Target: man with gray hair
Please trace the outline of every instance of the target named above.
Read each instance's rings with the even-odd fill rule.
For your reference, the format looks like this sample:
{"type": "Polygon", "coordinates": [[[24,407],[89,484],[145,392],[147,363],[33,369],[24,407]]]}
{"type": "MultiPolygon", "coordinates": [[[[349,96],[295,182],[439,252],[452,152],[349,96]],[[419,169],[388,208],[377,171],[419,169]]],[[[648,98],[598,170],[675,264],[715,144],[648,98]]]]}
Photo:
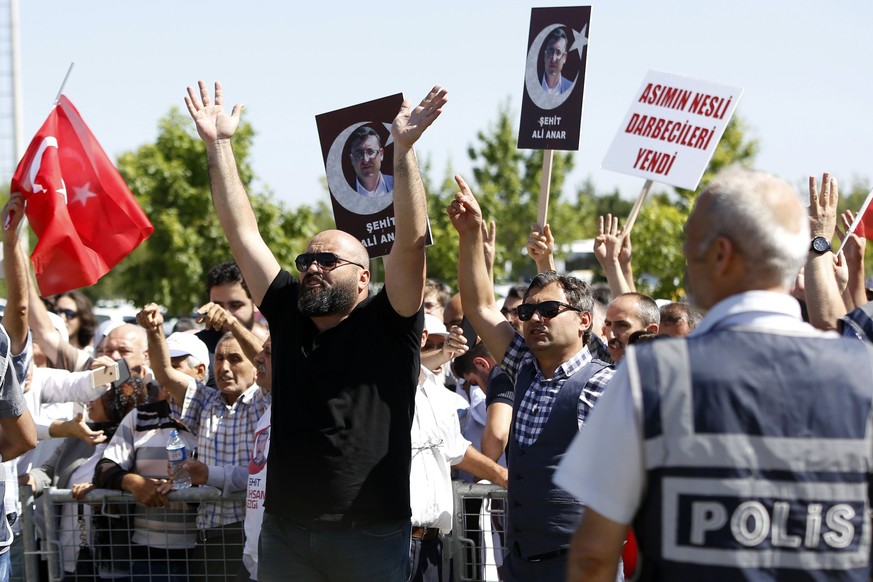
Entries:
{"type": "Polygon", "coordinates": [[[656,302],[649,296],[634,292],[628,292],[620,295],[611,302],[607,308],[603,324],[603,338],[607,345],[612,362],[618,363],[623,357],[632,334],[639,331],[652,334],[657,334],[659,330],[660,318],[660,312],[656,302]]]}
{"type": "Polygon", "coordinates": [[[630,347],[603,397],[557,471],[554,483],[587,501],[588,509],[572,541],[568,580],[610,581],[630,523],[640,545],[641,580],[869,580],[871,525],[868,515],[873,447],[870,412],[873,407],[873,352],[866,344],[816,330],[801,320],[800,307],[788,292],[810,249],[811,236],[806,212],[793,188],[783,180],[760,172],[733,167],[717,176],[699,197],[685,227],[686,277],[692,303],[706,315],[688,338],[666,339],[630,347]]]}
{"type": "Polygon", "coordinates": [[[687,303],[671,302],[660,307],[660,313],[659,334],[672,337],[684,337],[694,330],[699,323],[702,317],[699,313],[692,309],[687,303]]]}

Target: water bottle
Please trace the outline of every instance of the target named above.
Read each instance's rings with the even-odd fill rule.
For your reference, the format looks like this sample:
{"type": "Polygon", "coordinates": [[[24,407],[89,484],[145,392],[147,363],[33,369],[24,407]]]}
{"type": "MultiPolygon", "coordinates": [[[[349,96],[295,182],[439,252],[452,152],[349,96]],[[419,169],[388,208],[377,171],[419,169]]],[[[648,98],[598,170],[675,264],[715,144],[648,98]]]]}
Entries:
{"type": "Polygon", "coordinates": [[[173,478],[173,489],[184,489],[191,486],[191,477],[188,471],[182,466],[188,457],[185,443],[180,436],[178,430],[172,429],[166,447],[168,457],[170,465],[170,473],[173,478]]]}

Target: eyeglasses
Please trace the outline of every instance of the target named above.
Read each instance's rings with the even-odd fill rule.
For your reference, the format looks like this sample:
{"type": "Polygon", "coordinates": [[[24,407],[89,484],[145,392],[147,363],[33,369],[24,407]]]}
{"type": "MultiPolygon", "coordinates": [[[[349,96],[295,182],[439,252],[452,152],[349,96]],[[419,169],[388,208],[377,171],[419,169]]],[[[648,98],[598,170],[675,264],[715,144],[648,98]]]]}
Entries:
{"type": "Polygon", "coordinates": [[[354,161],[359,162],[365,159],[373,159],[379,154],[380,150],[370,148],[365,149],[361,149],[354,151],[351,155],[354,161]]]}
{"type": "Polygon", "coordinates": [[[517,307],[515,308],[510,309],[505,307],[502,307],[500,311],[503,316],[506,317],[511,315],[512,317],[518,316],[518,311],[519,311],[517,307]]]}
{"type": "Polygon", "coordinates": [[[549,58],[560,59],[567,53],[559,49],[547,49],[544,54],[549,58]]]}
{"type": "Polygon", "coordinates": [[[66,319],[73,319],[78,317],[79,313],[74,310],[66,308],[58,308],[54,311],[60,316],[66,319]]]}
{"type": "Polygon", "coordinates": [[[530,320],[535,312],[539,312],[543,318],[553,318],[566,310],[572,310],[581,313],[581,309],[568,304],[557,301],[545,301],[540,303],[527,303],[519,305],[518,310],[518,316],[519,320],[524,321],[530,320]]]}
{"type": "Polygon", "coordinates": [[[353,264],[363,269],[367,269],[361,264],[338,257],[336,254],[329,252],[321,252],[317,253],[305,253],[298,255],[295,261],[295,265],[299,272],[306,272],[314,262],[324,271],[330,271],[338,267],[338,262],[342,261],[345,264],[353,264]]]}

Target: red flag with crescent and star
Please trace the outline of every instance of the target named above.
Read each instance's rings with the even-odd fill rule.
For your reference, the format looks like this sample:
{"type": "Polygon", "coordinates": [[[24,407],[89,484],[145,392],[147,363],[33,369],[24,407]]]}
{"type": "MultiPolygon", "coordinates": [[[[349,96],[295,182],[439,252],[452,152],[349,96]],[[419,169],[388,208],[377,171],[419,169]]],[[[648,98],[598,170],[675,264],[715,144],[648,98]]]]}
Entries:
{"type": "Polygon", "coordinates": [[[119,173],[73,105],[65,96],[61,97],[32,141],[12,177],[11,192],[22,192],[26,203],[26,216],[39,240],[31,256],[41,294],[45,296],[92,285],[129,254],[154,231],[153,227],[119,173]]]}

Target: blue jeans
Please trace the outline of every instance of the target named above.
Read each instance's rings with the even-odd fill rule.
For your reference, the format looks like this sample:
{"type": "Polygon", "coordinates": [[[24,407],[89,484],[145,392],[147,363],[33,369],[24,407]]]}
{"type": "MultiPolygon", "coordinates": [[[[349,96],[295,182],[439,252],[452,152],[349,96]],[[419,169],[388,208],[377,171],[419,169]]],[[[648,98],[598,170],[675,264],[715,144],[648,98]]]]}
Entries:
{"type": "Polygon", "coordinates": [[[320,522],[305,523],[265,513],[259,541],[258,582],[358,582],[362,580],[385,582],[407,582],[409,575],[409,553],[411,526],[408,519],[353,526],[320,522]]]}

